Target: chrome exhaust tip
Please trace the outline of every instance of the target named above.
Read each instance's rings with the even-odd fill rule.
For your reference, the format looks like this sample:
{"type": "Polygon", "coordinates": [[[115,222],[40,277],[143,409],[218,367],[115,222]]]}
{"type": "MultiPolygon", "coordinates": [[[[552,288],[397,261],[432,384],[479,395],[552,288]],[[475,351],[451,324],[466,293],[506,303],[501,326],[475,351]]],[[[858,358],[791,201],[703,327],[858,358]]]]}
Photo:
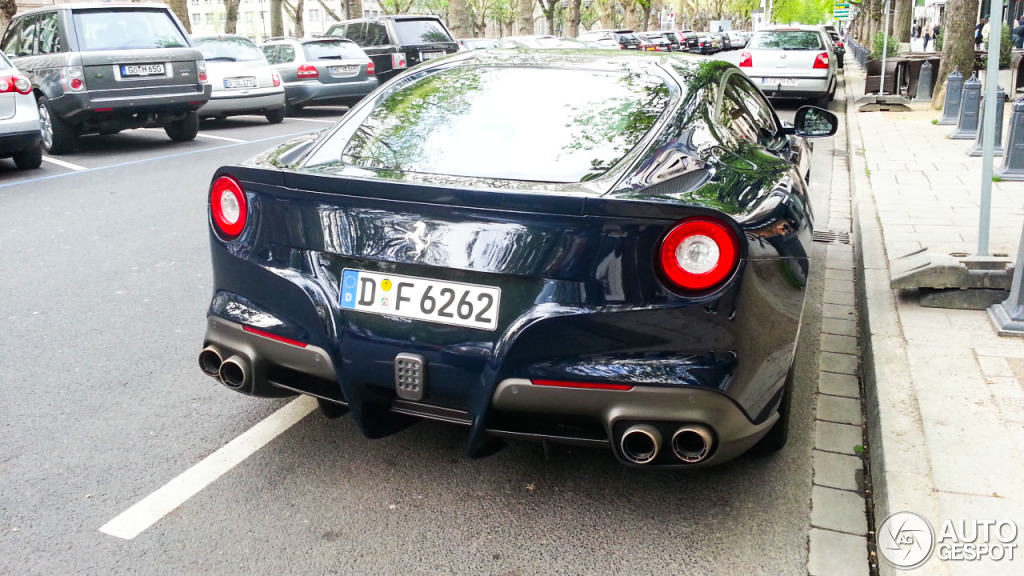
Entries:
{"type": "Polygon", "coordinates": [[[713,443],[713,436],[711,431],[708,427],[698,424],[689,424],[679,428],[673,435],[671,443],[673,453],[682,461],[688,463],[697,463],[706,459],[710,456],[713,443]]]}
{"type": "Polygon", "coordinates": [[[223,360],[222,356],[218,349],[213,346],[208,346],[201,351],[198,359],[201,370],[206,374],[218,379],[223,360]]]}
{"type": "Polygon", "coordinates": [[[620,448],[623,455],[627,460],[635,464],[648,464],[656,458],[661,448],[662,439],[661,434],[655,427],[648,424],[637,424],[628,428],[622,435],[620,439],[620,448]]]}
{"type": "Polygon", "coordinates": [[[219,377],[222,383],[231,388],[236,389],[242,388],[248,385],[250,381],[250,369],[248,361],[240,356],[236,355],[230,357],[221,364],[219,372],[219,377]]]}

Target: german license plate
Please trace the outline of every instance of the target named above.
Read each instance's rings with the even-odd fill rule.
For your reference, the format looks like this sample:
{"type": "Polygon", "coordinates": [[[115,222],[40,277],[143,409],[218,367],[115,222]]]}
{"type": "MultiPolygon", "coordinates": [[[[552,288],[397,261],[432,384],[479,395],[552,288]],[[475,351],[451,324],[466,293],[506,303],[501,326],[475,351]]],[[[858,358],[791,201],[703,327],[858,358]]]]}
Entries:
{"type": "Polygon", "coordinates": [[[349,269],[342,271],[340,305],[344,309],[485,330],[496,330],[501,289],[495,287],[349,269]]]}
{"type": "Polygon", "coordinates": [[[439,57],[444,56],[446,52],[440,51],[433,51],[431,52],[421,52],[421,59],[425,61],[428,60],[439,57]]]}
{"type": "Polygon", "coordinates": [[[358,71],[359,65],[343,65],[341,66],[332,66],[328,67],[328,72],[331,74],[352,74],[358,71]]]}
{"type": "Polygon", "coordinates": [[[798,80],[795,78],[762,78],[762,85],[775,86],[781,85],[784,86],[790,86],[794,87],[798,85],[798,80]]]}
{"type": "Polygon", "coordinates": [[[245,88],[254,88],[258,87],[257,81],[255,77],[238,77],[234,78],[224,78],[224,87],[228,89],[245,88]]]}
{"type": "Polygon", "coordinates": [[[139,64],[135,65],[120,65],[121,77],[135,77],[142,76],[165,75],[165,68],[164,64],[139,64]]]}

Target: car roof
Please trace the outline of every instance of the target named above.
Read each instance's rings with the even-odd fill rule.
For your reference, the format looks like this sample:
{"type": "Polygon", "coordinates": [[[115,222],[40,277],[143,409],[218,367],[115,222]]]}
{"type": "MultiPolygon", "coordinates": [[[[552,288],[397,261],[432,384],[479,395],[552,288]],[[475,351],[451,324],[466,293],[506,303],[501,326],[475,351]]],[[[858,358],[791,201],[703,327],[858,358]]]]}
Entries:
{"type": "Polygon", "coordinates": [[[171,10],[167,4],[154,2],[74,2],[70,3],[64,3],[41,6],[17,13],[12,19],[18,17],[28,14],[45,11],[64,10],[99,9],[121,8],[144,9],[162,9],[171,10]]]}

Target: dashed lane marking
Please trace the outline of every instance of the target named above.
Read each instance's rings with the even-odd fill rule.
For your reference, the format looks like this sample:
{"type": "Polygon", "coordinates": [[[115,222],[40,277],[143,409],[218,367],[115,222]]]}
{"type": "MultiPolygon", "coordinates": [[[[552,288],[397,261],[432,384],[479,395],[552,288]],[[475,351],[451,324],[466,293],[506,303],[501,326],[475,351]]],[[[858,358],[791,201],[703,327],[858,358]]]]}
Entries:
{"type": "Polygon", "coordinates": [[[302,419],[318,406],[316,399],[308,396],[300,396],[257,424],[180,475],[98,529],[105,534],[128,540],[133,539],[193,496],[302,419]]]}
{"type": "Polygon", "coordinates": [[[77,171],[81,171],[88,170],[88,168],[83,166],[56,159],[48,156],[43,156],[42,159],[45,162],[66,168],[77,171]]]}

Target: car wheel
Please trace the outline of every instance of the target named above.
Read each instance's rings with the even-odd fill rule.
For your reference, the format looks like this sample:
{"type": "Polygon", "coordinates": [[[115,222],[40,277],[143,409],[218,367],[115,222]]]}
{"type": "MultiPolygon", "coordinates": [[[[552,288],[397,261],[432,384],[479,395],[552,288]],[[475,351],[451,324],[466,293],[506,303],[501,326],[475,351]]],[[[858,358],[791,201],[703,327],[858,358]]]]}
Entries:
{"type": "Polygon", "coordinates": [[[834,101],[837,90],[838,81],[836,81],[833,85],[828,98],[829,101],[834,101]]]}
{"type": "Polygon", "coordinates": [[[779,418],[769,431],[749,452],[759,454],[776,452],[784,448],[788,440],[792,399],[794,384],[794,369],[791,365],[784,384],[782,398],[778,409],[779,418]]]}
{"type": "Polygon", "coordinates": [[[279,124],[284,120],[285,116],[285,108],[280,108],[280,109],[269,111],[265,114],[267,121],[271,124],[279,124]]]}
{"type": "Polygon", "coordinates": [[[51,155],[60,155],[73,151],[76,141],[76,134],[73,126],[62,119],[52,111],[48,99],[44,96],[39,96],[37,103],[39,111],[41,134],[41,144],[43,149],[51,155]]]}
{"type": "Polygon", "coordinates": [[[13,160],[17,167],[23,170],[32,169],[36,169],[40,167],[42,163],[42,149],[41,145],[37,145],[32,148],[13,154],[13,160]]]}
{"type": "Polygon", "coordinates": [[[164,128],[166,133],[172,141],[180,142],[194,140],[199,130],[199,117],[197,111],[191,111],[186,114],[184,118],[168,125],[164,128]]]}

